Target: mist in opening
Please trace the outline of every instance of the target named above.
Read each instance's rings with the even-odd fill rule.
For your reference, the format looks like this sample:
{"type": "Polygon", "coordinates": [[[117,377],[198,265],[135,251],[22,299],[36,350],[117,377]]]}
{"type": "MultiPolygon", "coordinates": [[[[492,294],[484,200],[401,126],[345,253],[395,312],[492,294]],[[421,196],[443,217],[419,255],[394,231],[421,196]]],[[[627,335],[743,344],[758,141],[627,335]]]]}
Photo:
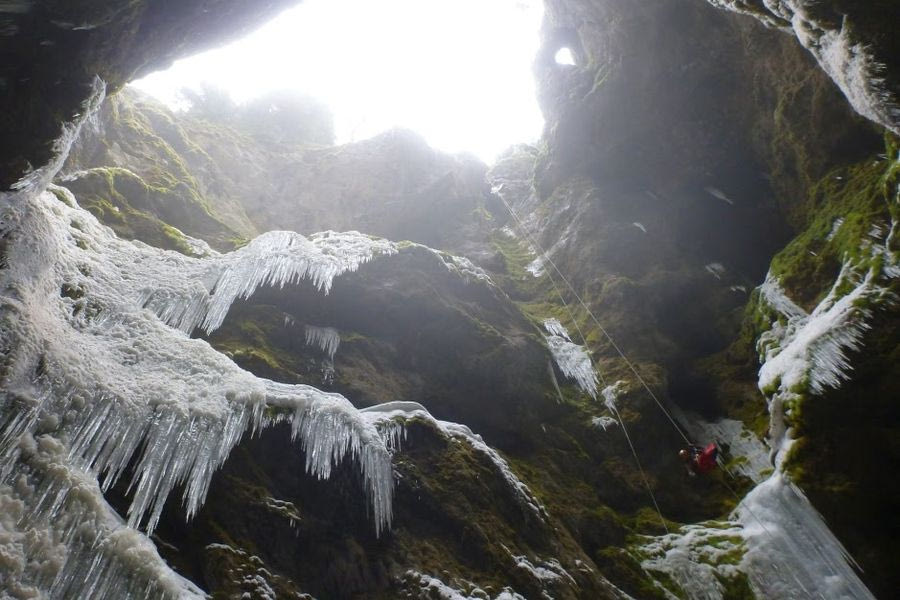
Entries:
{"type": "Polygon", "coordinates": [[[539,30],[543,12],[541,0],[317,0],[307,0],[246,37],[227,46],[178,61],[166,71],[155,73],[131,84],[177,109],[185,106],[180,89],[198,89],[205,83],[224,90],[239,104],[276,90],[293,89],[322,101],[333,112],[337,144],[362,140],[396,126],[418,131],[434,148],[450,152],[469,152],[488,162],[511,144],[537,140],[544,123],[536,101],[532,64],[539,46],[539,30]]]}

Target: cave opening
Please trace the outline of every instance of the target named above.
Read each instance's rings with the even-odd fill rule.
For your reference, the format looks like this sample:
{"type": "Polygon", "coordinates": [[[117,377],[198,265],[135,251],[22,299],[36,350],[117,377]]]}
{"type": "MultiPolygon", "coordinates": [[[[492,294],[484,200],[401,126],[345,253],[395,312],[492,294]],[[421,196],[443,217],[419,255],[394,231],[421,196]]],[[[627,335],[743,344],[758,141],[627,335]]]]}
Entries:
{"type": "Polygon", "coordinates": [[[363,0],[310,0],[284,12],[246,37],[212,50],[176,61],[169,69],[146,76],[131,85],[180,110],[204,100],[245,105],[285,89],[299,97],[309,97],[326,106],[333,117],[336,143],[361,141],[393,128],[413,129],[437,150],[470,153],[489,163],[503,150],[517,143],[537,141],[543,126],[532,74],[532,63],[540,45],[539,32],[543,15],[543,0],[498,0],[494,2],[430,0],[390,0],[374,3],[363,0]]]}
{"type": "Polygon", "coordinates": [[[571,49],[567,47],[562,47],[555,53],[554,58],[556,64],[564,66],[576,66],[576,61],[573,53],[571,49]]]}

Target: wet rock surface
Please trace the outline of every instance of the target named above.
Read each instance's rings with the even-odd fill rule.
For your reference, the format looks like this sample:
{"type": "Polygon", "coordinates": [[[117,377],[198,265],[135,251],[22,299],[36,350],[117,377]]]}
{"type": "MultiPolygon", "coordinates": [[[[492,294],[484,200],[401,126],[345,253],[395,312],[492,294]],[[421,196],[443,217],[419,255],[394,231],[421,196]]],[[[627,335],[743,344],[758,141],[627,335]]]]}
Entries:
{"type": "MultiPolygon", "coordinates": [[[[169,564],[216,597],[425,598],[449,589],[479,598],[517,593],[526,598],[664,597],[685,592],[664,573],[647,567],[640,545],[669,527],[727,517],[750,480],[688,477],[674,455],[684,442],[633,374],[632,365],[661,402],[711,421],[724,417],[742,421],[750,437],[767,439],[772,391],[757,389],[762,334],[784,326],[753,290],[771,271],[801,310],[812,311],[836,285],[847,255],[883,276],[887,263],[860,251],[878,243],[896,254],[896,137],[854,113],[840,89],[784,28],[791,17],[756,2],[713,2],[753,14],[751,19],[697,1],[548,0],[543,47],[535,66],[547,128],[540,144],[512,149],[489,170],[473,159],[434,152],[415,135],[400,130],[339,148],[306,141],[266,143],[226,124],[176,114],[124,91],[106,102],[95,129],[80,140],[59,182],[121,236],[190,254],[186,233],[224,251],[268,229],[348,229],[421,243],[467,256],[497,285],[464,278],[447,266],[449,258],[422,247],[339,280],[325,299],[303,287],[265,290],[237,306],[208,342],[257,376],[342,392],[359,407],[392,400],[424,403],[437,419],[464,423],[493,448],[547,512],[542,518],[524,508],[492,457],[426,419],[407,418],[407,435],[394,455],[396,488],[394,529],[376,537],[351,468],[342,469],[326,484],[304,475],[303,456],[283,427],[243,441],[216,476],[208,500],[193,522],[184,524],[178,503],[170,502],[155,540],[169,564]],[[605,387],[626,380],[615,402],[648,479],[646,485],[618,424],[597,427],[595,419],[616,415],[565,380],[551,361],[539,324],[557,317],[590,352],[605,387]],[[341,341],[334,356],[307,341],[307,326],[334,328],[341,341]],[[558,65],[551,57],[570,47],[576,65],[558,65]]],[[[286,3],[193,3],[21,4],[27,10],[4,13],[3,45],[20,40],[3,69],[1,113],[12,141],[0,156],[3,188],[46,159],[61,122],[75,111],[95,73],[117,88],[136,75],[258,22],[286,3]]],[[[795,440],[785,466],[863,568],[865,582],[877,596],[897,588],[886,474],[896,462],[896,303],[867,304],[874,317],[842,387],[801,397],[788,417],[795,440]]],[[[817,7],[816,19],[870,40],[872,55],[886,63],[884,89],[897,95],[891,3],[837,2],[817,7]]],[[[752,596],[745,577],[720,580],[722,598],[752,596]]],[[[119,507],[125,490],[113,490],[108,498],[119,507]]]]}

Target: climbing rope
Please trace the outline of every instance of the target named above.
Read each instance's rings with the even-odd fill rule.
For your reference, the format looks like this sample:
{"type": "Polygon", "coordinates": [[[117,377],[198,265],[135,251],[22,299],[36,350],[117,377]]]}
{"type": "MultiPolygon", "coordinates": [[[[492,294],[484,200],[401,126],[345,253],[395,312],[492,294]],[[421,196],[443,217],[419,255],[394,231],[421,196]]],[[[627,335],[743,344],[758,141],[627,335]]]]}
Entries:
{"type": "MultiPolygon", "coordinates": [[[[629,447],[642,478],[645,487],[650,497],[665,532],[669,535],[669,530],[665,519],[662,514],[645,472],[638,457],[624,421],[614,403],[610,402],[608,406],[614,414],[624,434],[629,447]]],[[[556,293],[569,315],[586,351],[588,359],[594,372],[598,375],[604,388],[606,388],[606,381],[599,369],[595,369],[589,350],[586,339],[571,308],[563,296],[552,275],[547,274],[556,293]]],[[[540,250],[543,255],[549,262],[549,258],[524,225],[515,212],[502,196],[497,194],[517,223],[521,231],[532,245],[540,250]]],[[[562,276],[554,264],[554,269],[562,276]]],[[[563,277],[570,289],[571,285],[563,277]]]]}
{"type": "MultiPolygon", "coordinates": [[[[552,267],[578,302],[597,326],[604,336],[630,369],[640,383],[688,445],[693,444],[669,412],[663,405],[629,359],[623,352],[574,288],[570,282],[560,270],[552,259],[537,241],[531,236],[518,216],[512,208],[500,194],[498,194],[507,209],[519,225],[533,247],[539,250],[543,259],[552,267]]],[[[565,306],[569,308],[554,281],[552,276],[548,273],[554,288],[565,306]]],[[[570,308],[569,313],[587,347],[585,338],[577,324],[570,308]]]]}
{"type": "MultiPolygon", "coordinates": [[[[501,194],[497,194],[530,244],[539,251],[541,256],[553,269],[590,317],[669,421],[688,445],[693,444],[671,414],[663,405],[629,359],[616,343],[555,263],[548,254],[531,234],[513,209],[501,194]]],[[[647,490],[665,531],[668,535],[669,530],[639,459],[624,422],[615,404],[610,401],[609,406],[621,427],[647,490]]],[[[555,292],[566,309],[587,352],[588,348],[586,339],[571,308],[564,298],[551,273],[547,273],[555,292]]],[[[743,506],[759,524],[768,537],[775,539],[765,524],[726,481],[721,480],[738,502],[738,507],[743,506]]],[[[790,575],[806,594],[810,595],[809,591],[794,573],[790,571],[790,575]]],[[[602,386],[606,387],[606,382],[599,370],[593,369],[601,379],[602,386]]],[[[722,462],[722,467],[729,476],[734,477],[722,462]]],[[[588,353],[588,358],[593,367],[593,361],[588,353]]]]}

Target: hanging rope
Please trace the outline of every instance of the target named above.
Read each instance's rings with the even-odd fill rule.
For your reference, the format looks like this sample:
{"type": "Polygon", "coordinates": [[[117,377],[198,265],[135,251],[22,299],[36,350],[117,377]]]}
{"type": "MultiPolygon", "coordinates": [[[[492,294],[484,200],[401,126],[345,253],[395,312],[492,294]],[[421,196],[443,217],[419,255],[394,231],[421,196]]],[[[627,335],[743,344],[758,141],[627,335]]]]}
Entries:
{"type": "MultiPolygon", "coordinates": [[[[545,252],[540,244],[533,238],[515,212],[502,195],[498,194],[505,206],[519,226],[531,245],[541,253],[541,257],[549,264],[567,286],[569,290],[594,322],[602,333],[626,364],[650,396],[665,415],[676,430],[688,445],[693,444],[669,412],[659,400],[631,362],[602,325],[549,255],[545,252]]],[[[551,274],[548,273],[554,289],[568,311],[583,342],[587,348],[586,339],[579,327],[570,308],[564,299],[551,274]]]]}
{"type": "MultiPolygon", "coordinates": [[[[530,244],[540,252],[540,256],[550,265],[621,358],[682,438],[688,445],[692,445],[691,441],[670,413],[660,401],[632,363],[616,343],[555,263],[531,234],[513,209],[503,196],[497,193],[501,200],[530,244]]],[[[624,422],[614,403],[610,402],[609,405],[622,429],[641,476],[665,531],[669,533],[668,528],[638,457],[624,422]]],[[[554,290],[567,311],[586,350],[588,350],[587,341],[571,308],[564,298],[551,273],[547,273],[554,290]]],[[[722,482],[738,502],[738,506],[742,505],[770,538],[774,537],[765,524],[723,478],[722,482]]],[[[790,576],[807,595],[811,596],[809,591],[794,573],[790,571],[790,576]]],[[[599,370],[594,369],[600,378],[603,386],[606,387],[606,382],[599,370]]],[[[721,463],[723,470],[734,479],[734,475],[721,463]]],[[[593,361],[588,353],[588,358],[593,366],[593,361]]],[[[776,570],[778,565],[772,565],[776,570]]]]}
{"type": "MultiPolygon", "coordinates": [[[[643,469],[623,419],[614,403],[610,402],[608,406],[614,414],[624,434],[629,447],[642,478],[645,487],[650,497],[665,532],[669,535],[669,530],[665,519],[662,514],[646,474],[643,469]]],[[[547,274],[556,293],[569,315],[586,351],[589,352],[587,341],[572,310],[556,284],[552,275],[547,274]]],[[[532,245],[541,251],[543,257],[549,260],[546,254],[533,238],[515,212],[502,196],[498,194],[506,207],[517,223],[521,231],[532,245]]],[[[604,388],[606,387],[606,382],[601,372],[594,367],[593,360],[588,352],[588,359],[594,372],[598,375],[604,388]]]]}

